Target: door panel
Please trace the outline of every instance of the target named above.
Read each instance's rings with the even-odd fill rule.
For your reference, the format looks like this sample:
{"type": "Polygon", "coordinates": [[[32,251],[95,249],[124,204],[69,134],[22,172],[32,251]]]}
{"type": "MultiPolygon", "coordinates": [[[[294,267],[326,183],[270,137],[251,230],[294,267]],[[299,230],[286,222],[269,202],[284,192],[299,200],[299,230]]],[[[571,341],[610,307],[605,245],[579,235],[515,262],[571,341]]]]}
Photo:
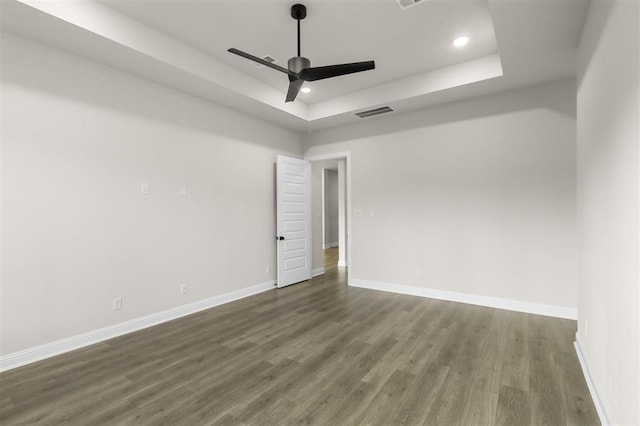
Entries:
{"type": "Polygon", "coordinates": [[[311,278],[311,175],[310,163],[306,161],[282,156],[277,157],[277,211],[278,281],[277,286],[281,287],[306,280],[311,278]]]}

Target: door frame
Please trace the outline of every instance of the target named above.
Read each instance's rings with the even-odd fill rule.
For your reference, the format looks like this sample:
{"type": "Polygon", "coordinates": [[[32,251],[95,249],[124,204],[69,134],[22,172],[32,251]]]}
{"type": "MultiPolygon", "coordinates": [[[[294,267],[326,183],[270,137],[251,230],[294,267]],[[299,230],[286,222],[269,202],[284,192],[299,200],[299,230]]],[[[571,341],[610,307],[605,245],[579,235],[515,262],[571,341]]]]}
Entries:
{"type": "Polygon", "coordinates": [[[325,177],[326,179],[325,171],[328,169],[322,168],[321,173],[321,218],[322,230],[321,232],[322,246],[324,250],[326,243],[325,239],[326,235],[326,231],[325,222],[326,218],[325,203],[325,177]]]}
{"type": "MultiPolygon", "coordinates": [[[[303,159],[310,162],[325,160],[345,160],[346,178],[347,182],[346,189],[347,194],[346,195],[346,232],[347,248],[346,246],[347,267],[350,268],[352,263],[352,215],[352,191],[351,187],[352,183],[351,174],[351,151],[338,152],[315,155],[305,155],[303,159]]],[[[352,274],[348,273],[348,281],[350,282],[352,274]]]]}

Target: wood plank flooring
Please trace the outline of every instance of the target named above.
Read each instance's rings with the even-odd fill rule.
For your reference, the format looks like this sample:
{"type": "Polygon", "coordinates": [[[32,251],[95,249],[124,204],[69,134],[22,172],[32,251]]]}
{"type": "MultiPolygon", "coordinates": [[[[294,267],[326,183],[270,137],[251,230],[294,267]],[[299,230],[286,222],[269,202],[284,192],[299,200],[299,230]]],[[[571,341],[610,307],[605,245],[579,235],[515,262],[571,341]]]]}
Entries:
{"type": "Polygon", "coordinates": [[[336,249],[328,249],[326,274],[301,284],[261,294],[0,374],[0,424],[144,425],[148,424],[187,425],[215,424],[224,425],[455,425],[600,424],[573,349],[576,324],[572,321],[348,287],[344,268],[335,267],[336,249]]]}

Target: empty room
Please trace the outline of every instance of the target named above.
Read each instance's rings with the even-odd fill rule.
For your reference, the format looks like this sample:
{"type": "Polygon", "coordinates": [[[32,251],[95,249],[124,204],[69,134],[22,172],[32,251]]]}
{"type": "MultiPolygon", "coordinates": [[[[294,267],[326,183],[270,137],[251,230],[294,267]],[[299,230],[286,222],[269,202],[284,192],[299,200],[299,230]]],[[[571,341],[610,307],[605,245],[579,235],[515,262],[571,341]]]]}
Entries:
{"type": "Polygon", "coordinates": [[[0,0],[0,424],[5,425],[600,425],[640,425],[640,0],[0,0]]]}

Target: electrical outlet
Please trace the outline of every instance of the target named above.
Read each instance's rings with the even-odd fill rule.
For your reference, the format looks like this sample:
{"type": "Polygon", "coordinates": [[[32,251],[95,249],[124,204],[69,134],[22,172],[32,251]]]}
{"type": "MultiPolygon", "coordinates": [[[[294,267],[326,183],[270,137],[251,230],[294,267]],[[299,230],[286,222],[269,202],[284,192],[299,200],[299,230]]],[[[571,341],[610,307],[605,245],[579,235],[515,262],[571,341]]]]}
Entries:
{"type": "Polygon", "coordinates": [[[140,187],[140,190],[141,194],[149,194],[150,190],[150,187],[148,183],[142,183],[140,187]]]}
{"type": "Polygon", "coordinates": [[[181,196],[187,196],[187,187],[185,186],[180,186],[180,187],[179,191],[181,196]]]}
{"type": "Polygon", "coordinates": [[[182,294],[186,294],[188,291],[188,284],[182,284],[180,287],[180,293],[182,294]]]}
{"type": "Polygon", "coordinates": [[[270,273],[271,271],[271,265],[266,265],[265,268],[265,275],[270,273]]]}
{"type": "Polygon", "coordinates": [[[117,297],[113,299],[112,304],[112,309],[114,310],[118,310],[122,309],[123,302],[123,298],[121,297],[117,297]]]}
{"type": "Polygon", "coordinates": [[[419,268],[418,267],[415,271],[415,275],[417,278],[421,277],[421,269],[419,268]]]}

